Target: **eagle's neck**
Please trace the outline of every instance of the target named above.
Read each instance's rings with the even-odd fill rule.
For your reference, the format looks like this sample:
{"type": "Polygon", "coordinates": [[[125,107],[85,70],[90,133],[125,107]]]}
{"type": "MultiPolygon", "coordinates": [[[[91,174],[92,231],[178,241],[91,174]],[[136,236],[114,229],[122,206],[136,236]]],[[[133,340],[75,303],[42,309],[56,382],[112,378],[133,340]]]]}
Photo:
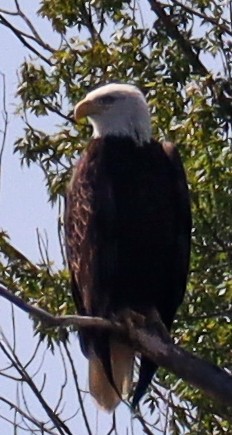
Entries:
{"type": "Polygon", "coordinates": [[[120,112],[120,108],[117,112],[115,109],[114,113],[108,112],[110,113],[105,112],[103,116],[95,116],[88,118],[93,128],[93,138],[105,138],[106,136],[125,137],[129,137],[133,139],[138,146],[142,146],[144,142],[149,142],[151,139],[151,125],[150,118],[148,110],[146,111],[139,111],[133,110],[120,112]]]}

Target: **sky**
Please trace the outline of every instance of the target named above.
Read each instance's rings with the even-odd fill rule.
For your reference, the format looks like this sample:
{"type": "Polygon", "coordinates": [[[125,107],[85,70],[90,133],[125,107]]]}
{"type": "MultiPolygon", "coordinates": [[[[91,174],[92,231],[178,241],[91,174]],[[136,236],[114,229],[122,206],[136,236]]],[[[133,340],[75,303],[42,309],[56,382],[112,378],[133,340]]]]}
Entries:
{"type": "MultiPolygon", "coordinates": [[[[46,231],[49,237],[49,255],[58,268],[61,264],[60,251],[56,223],[57,212],[56,208],[52,208],[48,200],[41,170],[34,165],[30,168],[21,167],[18,155],[13,153],[13,145],[16,139],[23,135],[23,124],[19,116],[15,114],[17,102],[15,95],[17,87],[17,70],[28,52],[9,30],[1,26],[0,31],[0,72],[6,75],[6,98],[9,117],[6,145],[3,157],[0,197],[0,228],[7,230],[13,244],[18,249],[34,262],[39,261],[39,252],[37,242],[36,228],[39,228],[42,233],[46,231]]],[[[37,381],[42,383],[42,372],[47,373],[47,382],[45,390],[45,396],[50,403],[55,403],[59,395],[60,381],[64,375],[62,368],[62,360],[57,349],[55,356],[47,351],[42,371],[37,381]],[[59,378],[57,383],[57,373],[59,378]]],[[[32,321],[18,309],[15,309],[18,351],[21,358],[27,361],[35,345],[36,341],[33,335],[32,321]]],[[[51,44],[57,44],[56,35],[52,32],[49,24],[44,20],[35,17],[35,11],[38,5],[39,1],[21,0],[24,10],[30,17],[34,17],[37,29],[48,38],[51,44]]],[[[78,371],[82,388],[86,388],[87,369],[85,361],[78,349],[77,339],[74,335],[71,339],[72,355],[78,367],[78,371]]],[[[0,327],[12,342],[12,313],[10,304],[1,299],[0,310],[0,327]]],[[[77,402],[72,382],[67,387],[66,398],[69,408],[67,413],[75,412],[75,406],[77,402]]],[[[98,419],[98,434],[103,435],[103,430],[109,430],[111,423],[111,417],[99,412],[98,419]]],[[[0,395],[14,400],[15,392],[10,381],[1,379],[1,391],[0,395]]],[[[124,429],[120,431],[120,435],[126,434],[125,421],[130,425],[130,419],[126,410],[122,407],[118,413],[119,428],[121,422],[124,429]]],[[[73,421],[73,433],[86,435],[82,419],[78,417],[73,421]]],[[[91,399],[87,397],[87,407],[93,424],[96,425],[96,409],[91,399]]],[[[13,429],[10,424],[0,419],[0,434],[13,434],[13,429]]],[[[13,9],[13,0],[0,0],[0,8],[13,9]]],[[[39,415],[41,411],[37,401],[30,398],[31,405],[39,415]]],[[[50,118],[43,118],[42,121],[44,130],[49,129],[50,118]]],[[[216,72],[216,63],[212,64],[212,58],[206,58],[208,67],[213,67],[216,72]]],[[[0,367],[7,363],[0,352],[0,367]]],[[[6,413],[6,408],[0,402],[0,414],[6,413]]],[[[2,88],[0,84],[0,113],[2,109],[2,88]]],[[[39,355],[42,356],[46,346],[42,344],[39,355]]],[[[4,127],[0,116],[0,130],[4,127]]],[[[70,369],[68,373],[71,380],[70,369]]],[[[138,428],[135,434],[139,434],[138,428]]],[[[19,429],[18,435],[22,433],[19,429]]]]}
{"type": "MultiPolygon", "coordinates": [[[[1,221],[1,227],[7,229],[8,232],[14,245],[33,261],[38,260],[39,256],[37,245],[36,227],[42,232],[46,230],[49,234],[49,249],[51,256],[56,262],[60,262],[59,253],[59,246],[56,231],[56,218],[57,210],[50,207],[43,181],[43,176],[40,169],[33,164],[33,168],[21,167],[18,154],[13,154],[13,145],[16,139],[23,136],[23,124],[19,116],[15,114],[17,103],[15,96],[18,82],[17,75],[17,70],[24,59],[28,52],[11,32],[2,26],[1,27],[0,70],[6,76],[6,92],[7,108],[9,115],[9,121],[6,145],[3,158],[0,203],[1,213],[0,217],[1,221]]],[[[49,32],[50,27],[46,23],[37,18],[36,20],[38,29],[49,34],[49,38],[55,40],[55,36],[51,31],[49,32]]],[[[24,5],[25,10],[30,16],[34,16],[35,6],[39,3],[25,0],[24,5]]],[[[13,2],[9,0],[0,0],[0,8],[4,3],[4,7],[9,9],[13,2]]],[[[49,128],[49,119],[44,118],[43,121],[45,128],[49,128]]],[[[0,93],[0,100],[2,103],[2,97],[0,93]]]]}

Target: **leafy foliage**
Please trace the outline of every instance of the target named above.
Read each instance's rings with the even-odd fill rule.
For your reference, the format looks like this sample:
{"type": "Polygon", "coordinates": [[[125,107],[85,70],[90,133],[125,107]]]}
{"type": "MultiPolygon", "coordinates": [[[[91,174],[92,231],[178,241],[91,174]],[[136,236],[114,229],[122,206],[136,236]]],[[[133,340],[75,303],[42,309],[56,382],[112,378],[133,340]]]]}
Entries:
{"type": "MultiPolygon", "coordinates": [[[[44,59],[46,44],[41,44],[41,56],[24,61],[19,71],[18,95],[20,102],[19,111],[25,122],[24,136],[15,142],[15,151],[28,166],[39,165],[44,173],[49,197],[52,202],[58,201],[64,192],[75,157],[83,150],[90,134],[88,126],[84,123],[77,128],[68,112],[90,89],[99,84],[113,80],[134,83],[144,90],[150,104],[154,135],[158,140],[168,139],[177,143],[185,164],[191,193],[193,217],[192,255],[188,292],[173,329],[174,336],[184,347],[231,371],[231,359],[232,239],[231,217],[232,213],[231,143],[232,93],[232,80],[230,11],[225,2],[202,0],[181,2],[177,1],[163,2],[110,1],[54,0],[41,0],[38,14],[51,22],[53,29],[61,39],[61,43],[51,49],[45,63],[44,59]],[[36,117],[46,117],[55,114],[60,122],[53,133],[41,131],[36,127],[36,117]]],[[[161,412],[166,406],[169,410],[169,434],[221,434],[227,432],[231,426],[231,411],[211,402],[202,394],[163,370],[158,370],[158,378],[163,388],[172,391],[168,399],[154,383],[145,401],[152,413],[155,405],[161,412]]],[[[6,235],[1,234],[0,245],[5,258],[0,267],[4,282],[13,290],[17,289],[24,298],[35,300],[49,311],[61,314],[73,312],[66,269],[54,273],[49,262],[35,266],[13,247],[6,235]]]]}

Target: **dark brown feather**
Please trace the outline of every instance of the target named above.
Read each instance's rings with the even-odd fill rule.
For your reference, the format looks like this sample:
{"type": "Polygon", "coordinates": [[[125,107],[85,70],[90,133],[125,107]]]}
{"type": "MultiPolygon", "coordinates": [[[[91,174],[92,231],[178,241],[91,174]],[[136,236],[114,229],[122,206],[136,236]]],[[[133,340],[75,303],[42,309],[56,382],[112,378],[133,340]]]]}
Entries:
{"type": "MultiPolygon", "coordinates": [[[[160,144],[152,140],[139,148],[131,138],[109,136],[103,140],[99,139],[93,140],[76,166],[67,194],[65,225],[67,253],[72,280],[73,295],[79,314],[96,315],[110,317],[128,308],[148,316],[154,306],[158,310],[165,325],[170,329],[177,309],[183,300],[188,270],[190,247],[191,217],[188,190],[184,170],[177,150],[171,143],[160,144]]],[[[90,359],[92,354],[101,361],[109,382],[117,384],[113,378],[113,372],[110,349],[112,337],[95,331],[82,332],[80,335],[82,350],[90,359]]],[[[156,368],[150,361],[142,359],[140,379],[135,394],[134,405],[144,393],[156,368]]]]}

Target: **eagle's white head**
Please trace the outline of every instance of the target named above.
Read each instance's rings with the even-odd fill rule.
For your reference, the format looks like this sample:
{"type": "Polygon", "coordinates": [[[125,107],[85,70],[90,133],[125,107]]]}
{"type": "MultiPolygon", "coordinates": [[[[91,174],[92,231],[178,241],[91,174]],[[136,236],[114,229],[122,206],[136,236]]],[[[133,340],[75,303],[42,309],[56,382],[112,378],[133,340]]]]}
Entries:
{"type": "Polygon", "coordinates": [[[87,94],[86,98],[81,101],[75,106],[74,115],[76,121],[87,116],[93,128],[93,138],[104,137],[107,135],[122,136],[128,136],[133,138],[140,146],[145,142],[149,142],[151,138],[151,124],[149,110],[146,100],[142,93],[137,87],[130,85],[129,84],[108,84],[98,88],[87,94]]]}

